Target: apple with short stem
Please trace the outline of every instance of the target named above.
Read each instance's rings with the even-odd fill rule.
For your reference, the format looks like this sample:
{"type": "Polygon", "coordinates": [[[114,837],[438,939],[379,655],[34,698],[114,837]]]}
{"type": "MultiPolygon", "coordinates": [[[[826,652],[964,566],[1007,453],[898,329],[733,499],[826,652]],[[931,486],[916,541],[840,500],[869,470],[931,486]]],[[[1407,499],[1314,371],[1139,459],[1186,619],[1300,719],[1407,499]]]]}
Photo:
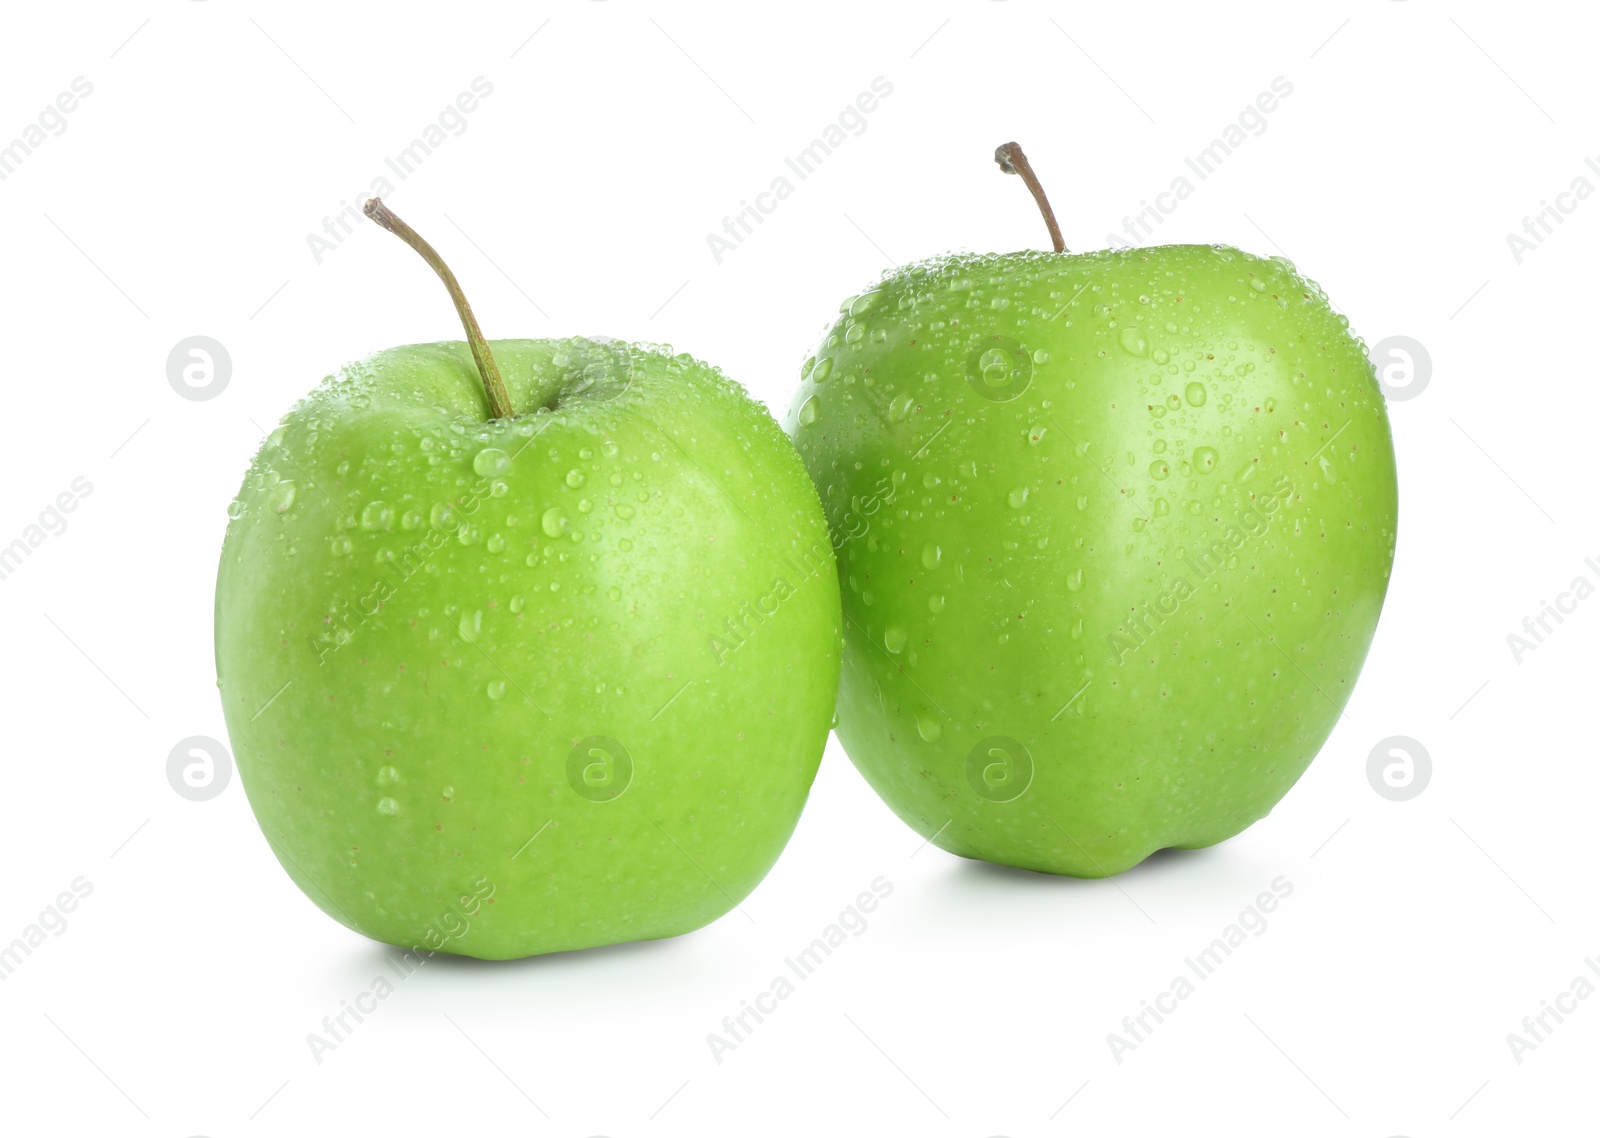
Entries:
{"type": "Polygon", "coordinates": [[[846,641],[836,732],[857,768],[899,817],[946,851],[1028,869],[1093,878],[1120,872],[1163,847],[1198,848],[1228,839],[1265,815],[1299,778],[1337,724],[1373,637],[1391,571],[1397,524],[1396,470],[1386,408],[1363,345],[1317,287],[1286,262],[1220,246],[1173,246],[1069,254],[1028,160],[1013,142],[996,151],[1001,170],[1021,175],[1043,211],[1055,251],[945,256],[895,269],[863,295],[849,298],[804,371],[787,425],[819,490],[839,549],[846,641]]]}

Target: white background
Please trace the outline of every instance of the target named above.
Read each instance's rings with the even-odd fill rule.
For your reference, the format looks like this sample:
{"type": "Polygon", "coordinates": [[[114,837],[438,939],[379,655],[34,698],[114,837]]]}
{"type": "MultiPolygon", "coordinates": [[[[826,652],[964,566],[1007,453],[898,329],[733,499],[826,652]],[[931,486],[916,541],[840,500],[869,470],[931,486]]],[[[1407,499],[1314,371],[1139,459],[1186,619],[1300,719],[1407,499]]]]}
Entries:
{"type": "Polygon", "coordinates": [[[260,1135],[480,1132],[574,1135],[871,1132],[953,1135],[1183,1132],[1370,1136],[1590,1132],[1600,999],[1587,1001],[1518,1065],[1505,1039],[1600,956],[1592,825],[1600,781],[1593,724],[1600,599],[1589,599],[1519,664],[1505,638],[1600,558],[1594,506],[1595,258],[1600,201],[1585,201],[1519,265],[1505,240],[1600,155],[1590,15],[1585,6],[1383,3],[1092,6],[1036,3],[729,5],[255,5],[175,2],[9,7],[0,75],[0,141],[16,136],[78,75],[94,85],[66,124],[0,182],[0,303],[7,351],[0,544],[8,543],[80,475],[94,491],[0,588],[7,791],[0,798],[0,943],[10,942],[80,875],[94,892],[0,987],[0,1115],[8,1132],[260,1135]],[[390,199],[453,262],[490,336],[605,334],[666,342],[718,363],[781,415],[804,359],[838,304],[891,264],[949,250],[1037,247],[1046,236],[1021,184],[995,171],[993,147],[1018,138],[1052,192],[1069,248],[1097,248],[1280,75],[1294,92],[1158,229],[1151,242],[1222,242],[1293,257],[1367,337],[1413,336],[1432,356],[1429,387],[1391,408],[1401,479],[1402,531],[1388,606],[1354,699],[1320,757],[1271,817],[1219,848],[1160,857],[1110,882],[1053,879],[966,862],[919,845],[832,745],[789,851],[739,912],[684,938],[504,964],[430,962],[319,1066],[305,1039],[383,969],[383,950],[317,912],[273,861],[236,780],[214,801],[186,802],[167,785],[167,753],[191,734],[225,739],[212,662],[212,589],[225,509],[264,430],[337,365],[392,344],[460,336],[439,286],[368,223],[317,262],[306,241],[479,75],[494,92],[390,199]],[[879,874],[895,887],[869,924],[719,1066],[705,1041],[879,874]],[[1120,1065],[1105,1041],[1278,875],[1295,886],[1272,920],[1120,1065]],[[705,239],[880,75],[894,93],[744,244],[717,264],[705,239]],[[1413,736],[1433,756],[1432,782],[1411,802],[1389,802],[1368,784],[1368,752],[1389,735],[1413,736]],[[165,375],[172,345],[200,333],[226,345],[233,375],[216,399],[180,398],[165,375]]]}

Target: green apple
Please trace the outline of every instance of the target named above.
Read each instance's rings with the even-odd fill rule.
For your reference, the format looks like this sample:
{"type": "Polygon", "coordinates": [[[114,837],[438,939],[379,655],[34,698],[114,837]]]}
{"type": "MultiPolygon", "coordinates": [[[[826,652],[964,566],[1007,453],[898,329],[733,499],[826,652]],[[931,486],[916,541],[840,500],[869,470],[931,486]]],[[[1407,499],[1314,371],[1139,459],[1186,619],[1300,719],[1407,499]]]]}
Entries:
{"type": "Polygon", "coordinates": [[[909,825],[951,853],[1047,872],[1094,878],[1120,872],[1161,848],[1201,848],[1231,837],[1268,813],[1307,768],[1342,712],[1372,639],[1392,567],[1397,517],[1396,471],[1386,409],[1363,346],[1320,290],[1285,261],[1208,245],[1066,254],[1026,161],[1011,143],[997,155],[1006,170],[1023,174],[1045,209],[1058,252],[947,256],[900,268],[846,303],[810,361],[786,424],[820,492],[838,549],[846,632],[837,732],[850,757],[879,795],[909,825]]]}
{"type": "Polygon", "coordinates": [[[367,212],[423,252],[457,300],[470,341],[395,347],[341,370],[293,409],[255,457],[230,515],[216,586],[216,649],[219,689],[240,772],[258,823],[291,878],[326,912],[358,932],[398,946],[498,959],[681,934],[722,916],[758,885],[790,837],[811,785],[832,719],[840,653],[840,611],[829,536],[814,489],[784,433],[760,405],[713,367],[668,350],[594,339],[484,341],[452,277],[428,246],[376,201],[367,212]]]}

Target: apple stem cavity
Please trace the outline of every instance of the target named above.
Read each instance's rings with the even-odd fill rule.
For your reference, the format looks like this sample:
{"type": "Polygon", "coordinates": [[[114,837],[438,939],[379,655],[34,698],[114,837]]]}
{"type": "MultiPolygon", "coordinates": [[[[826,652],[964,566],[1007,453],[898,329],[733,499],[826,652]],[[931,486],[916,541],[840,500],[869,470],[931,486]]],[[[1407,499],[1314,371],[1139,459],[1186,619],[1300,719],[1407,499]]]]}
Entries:
{"type": "Polygon", "coordinates": [[[487,342],[454,274],[430,244],[386,206],[381,199],[375,197],[365,202],[364,213],[381,227],[399,237],[422,257],[443,281],[460,319],[487,396],[492,419],[511,419],[515,413],[498,368],[487,342]]]}
{"type": "Polygon", "coordinates": [[[1016,142],[1008,142],[997,148],[994,158],[1003,172],[1020,176],[1032,194],[1042,214],[1050,235],[1054,252],[1060,253],[1065,252],[1064,242],[1058,225],[1043,188],[1021,148],[1016,142]]]}

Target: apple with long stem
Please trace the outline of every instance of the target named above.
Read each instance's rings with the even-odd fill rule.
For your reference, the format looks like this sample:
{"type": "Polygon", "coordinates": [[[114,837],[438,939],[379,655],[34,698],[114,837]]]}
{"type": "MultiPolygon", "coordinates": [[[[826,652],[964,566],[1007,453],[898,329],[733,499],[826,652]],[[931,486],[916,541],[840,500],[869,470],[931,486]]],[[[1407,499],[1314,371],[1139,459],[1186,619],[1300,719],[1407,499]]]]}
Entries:
{"type": "Polygon", "coordinates": [[[405,947],[499,959],[687,932],[729,911],[761,881],[791,834],[815,774],[832,716],[840,647],[839,604],[830,543],[816,494],[783,432],[761,406],[712,366],[652,347],[602,340],[485,340],[451,271],[414,231],[374,198],[365,212],[416,250],[445,282],[467,339],[384,350],[331,376],[288,415],[256,455],[230,513],[216,593],[216,661],[224,711],[244,785],[260,826],[289,875],[326,912],[358,932],[405,947]]]}
{"type": "Polygon", "coordinates": [[[1392,567],[1398,514],[1395,462],[1385,405],[1363,345],[1317,287],[1286,262],[1216,245],[1067,253],[1044,191],[1014,142],[996,151],[1001,170],[1021,176],[1042,209],[1054,251],[944,256],[898,268],[845,305],[810,360],[786,424],[820,492],[839,550],[846,639],[836,731],[854,763],[895,813],[938,846],[960,855],[1053,873],[1097,878],[1126,869],[1158,849],[1207,847],[1263,818],[1298,779],[1338,722],[1374,634],[1392,567]]]}

